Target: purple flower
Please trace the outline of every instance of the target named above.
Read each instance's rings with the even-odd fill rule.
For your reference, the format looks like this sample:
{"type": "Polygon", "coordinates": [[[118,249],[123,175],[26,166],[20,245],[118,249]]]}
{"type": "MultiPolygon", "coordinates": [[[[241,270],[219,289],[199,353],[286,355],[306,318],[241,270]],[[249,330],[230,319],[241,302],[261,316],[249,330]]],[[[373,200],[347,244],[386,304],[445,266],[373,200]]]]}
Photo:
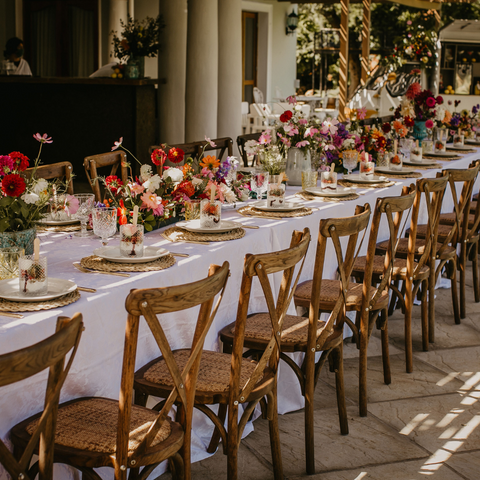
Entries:
{"type": "Polygon", "coordinates": [[[39,133],[37,133],[33,135],[33,138],[37,140],[38,142],[43,143],[52,143],[53,141],[46,133],[41,136],[39,133]]]}
{"type": "Polygon", "coordinates": [[[13,160],[10,156],[6,155],[7,156],[0,156],[0,175],[4,176],[12,172],[14,168],[14,164],[13,160]]]}
{"type": "Polygon", "coordinates": [[[460,119],[460,114],[456,113],[454,113],[450,122],[450,125],[453,127],[458,127],[458,126],[460,123],[461,117],[460,119]]]}

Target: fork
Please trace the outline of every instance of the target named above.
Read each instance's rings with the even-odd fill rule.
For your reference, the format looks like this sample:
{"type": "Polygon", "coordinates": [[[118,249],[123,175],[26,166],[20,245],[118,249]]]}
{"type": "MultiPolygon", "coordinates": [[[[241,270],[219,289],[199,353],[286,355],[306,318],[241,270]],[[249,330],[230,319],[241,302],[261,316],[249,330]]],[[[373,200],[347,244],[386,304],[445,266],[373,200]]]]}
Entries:
{"type": "Polygon", "coordinates": [[[81,266],[78,262],[74,262],[73,265],[78,270],[83,273],[98,273],[108,275],[112,275],[124,277],[130,277],[130,275],[125,273],[110,272],[106,272],[93,270],[89,270],[81,266]]]}

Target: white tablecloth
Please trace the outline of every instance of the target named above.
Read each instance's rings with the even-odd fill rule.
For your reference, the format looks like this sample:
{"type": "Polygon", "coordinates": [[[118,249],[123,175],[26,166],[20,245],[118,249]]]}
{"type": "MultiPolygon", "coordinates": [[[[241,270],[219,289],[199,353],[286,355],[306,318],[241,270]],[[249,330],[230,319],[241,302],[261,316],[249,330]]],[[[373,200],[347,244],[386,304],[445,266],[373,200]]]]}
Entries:
{"type": "MultiPolygon", "coordinates": [[[[50,276],[74,281],[80,286],[95,288],[97,293],[81,293],[81,299],[75,303],[60,309],[25,314],[25,318],[20,320],[0,316],[0,354],[30,345],[54,333],[56,319],[60,314],[69,316],[80,311],[84,318],[85,328],[77,355],[62,391],[61,402],[82,396],[91,395],[118,398],[122,363],[126,315],[124,301],[130,289],[160,287],[192,282],[205,276],[211,263],[221,264],[226,260],[230,262],[231,276],[222,304],[206,340],[205,349],[219,350],[218,331],[235,319],[245,253],[260,253],[283,249],[289,246],[292,231],[309,227],[312,234],[312,241],[302,275],[302,280],[312,279],[318,227],[321,218],[350,216],[354,214],[355,205],[369,202],[373,210],[376,197],[400,195],[402,185],[414,183],[416,179],[401,179],[391,188],[371,189],[357,189],[359,200],[339,203],[316,201],[307,203],[316,210],[310,216],[276,220],[242,217],[234,210],[227,209],[222,212],[225,219],[234,219],[250,225],[259,225],[259,230],[246,229],[246,235],[242,239],[204,246],[192,244],[172,244],[165,240],[155,231],[146,235],[146,244],[169,248],[172,252],[189,253],[189,258],[176,258],[177,264],[161,272],[134,273],[128,278],[96,274],[84,274],[73,268],[72,263],[92,253],[92,249],[100,245],[98,238],[83,239],[60,233],[41,233],[41,254],[48,256],[48,271],[50,276]]],[[[10,427],[42,409],[46,373],[21,383],[2,388],[0,399],[0,435],[5,440],[10,427]]],[[[180,313],[162,316],[162,323],[173,349],[189,346],[193,332],[195,315],[180,313]]],[[[287,367],[281,365],[279,387],[279,411],[283,413],[301,408],[303,403],[297,381],[287,367]]],[[[197,461],[207,456],[205,449],[212,431],[212,425],[203,415],[196,412],[191,458],[197,461]]],[[[140,367],[157,356],[159,352],[144,323],[140,333],[136,367],[140,367]]],[[[250,312],[266,311],[260,288],[253,288],[250,312]]],[[[459,161],[441,162],[445,168],[466,168],[479,154],[467,154],[459,161]]],[[[333,250],[326,257],[325,274],[332,278],[337,267],[333,250]]],[[[451,195],[447,191],[443,211],[453,211],[451,195]]],[[[293,200],[299,187],[287,187],[287,195],[293,200]]],[[[379,233],[379,240],[388,238],[387,226],[383,225],[379,233]]],[[[434,177],[438,170],[421,170],[424,177],[434,177]]],[[[66,478],[71,475],[65,469],[61,476],[66,478]]],[[[111,245],[119,244],[117,238],[112,240],[111,245]]],[[[418,221],[425,224],[425,214],[418,221]]],[[[361,248],[366,251],[367,239],[361,248]]],[[[247,434],[254,428],[250,425],[247,434]]]]}

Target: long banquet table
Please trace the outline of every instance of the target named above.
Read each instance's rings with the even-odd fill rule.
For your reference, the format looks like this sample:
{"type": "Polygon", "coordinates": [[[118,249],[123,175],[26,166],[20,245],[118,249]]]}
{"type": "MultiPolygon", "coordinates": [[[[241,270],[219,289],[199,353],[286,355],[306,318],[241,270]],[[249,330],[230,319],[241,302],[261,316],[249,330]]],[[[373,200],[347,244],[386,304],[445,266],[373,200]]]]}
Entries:
{"type": "MultiPolygon", "coordinates": [[[[177,262],[173,267],[158,272],[132,273],[129,278],[98,274],[85,274],[76,270],[71,263],[91,254],[100,244],[98,237],[84,239],[63,233],[40,233],[41,253],[48,256],[49,276],[73,280],[80,286],[95,288],[97,293],[81,293],[81,299],[75,303],[58,309],[25,314],[24,319],[13,319],[0,315],[0,354],[30,345],[52,334],[57,316],[81,312],[84,318],[85,328],[77,355],[62,391],[61,402],[82,396],[101,396],[118,398],[120,384],[126,317],[124,300],[131,289],[158,287],[192,282],[205,276],[211,263],[222,264],[225,260],[230,263],[231,275],[222,304],[206,339],[205,349],[216,350],[220,348],[217,332],[235,319],[243,262],[246,253],[261,253],[288,248],[292,231],[309,227],[312,233],[312,241],[302,275],[302,280],[311,279],[320,218],[352,216],[356,205],[369,202],[373,210],[376,197],[399,195],[403,186],[414,183],[416,179],[400,179],[391,187],[374,189],[358,188],[359,197],[356,201],[326,202],[319,200],[304,203],[315,210],[311,216],[275,220],[242,217],[233,209],[226,209],[221,213],[225,219],[234,219],[247,225],[260,226],[258,230],[246,229],[246,235],[241,239],[206,245],[171,243],[163,239],[158,230],[146,235],[146,244],[164,247],[174,252],[190,254],[188,258],[175,257],[177,262]]],[[[0,436],[8,442],[8,432],[13,425],[42,409],[46,374],[39,375],[21,383],[2,388],[0,399],[0,436]]],[[[178,313],[162,316],[162,322],[172,348],[182,348],[190,345],[196,317],[192,314],[178,313]]],[[[281,368],[279,374],[279,412],[284,413],[302,408],[303,402],[297,382],[287,367],[281,368]]],[[[202,414],[196,412],[192,445],[192,459],[197,461],[208,456],[206,449],[213,426],[202,414]]],[[[138,368],[157,356],[159,351],[144,323],[140,332],[136,367],[138,368]]],[[[439,162],[445,168],[466,168],[474,160],[480,158],[480,150],[463,156],[460,160],[439,162]]],[[[253,288],[250,312],[266,311],[260,288],[253,288]]],[[[327,251],[325,274],[333,278],[336,267],[333,249],[330,256],[327,251]]],[[[451,195],[448,191],[445,197],[443,211],[450,212],[453,207],[451,195]]],[[[302,200],[294,196],[300,187],[287,187],[287,196],[291,199],[302,200]]],[[[420,170],[424,177],[435,177],[438,169],[420,170]]],[[[383,224],[378,236],[380,240],[388,238],[387,226],[383,224]]],[[[69,478],[73,474],[66,468],[61,470],[60,478],[69,478]]],[[[99,471],[106,478],[111,478],[111,469],[104,468],[99,471]]],[[[425,212],[418,222],[425,223],[425,212]]],[[[0,478],[6,478],[5,471],[0,471],[0,478]]],[[[118,238],[111,241],[112,246],[118,243],[118,238]]],[[[253,430],[251,423],[245,434],[253,430]]],[[[366,251],[367,240],[361,250],[366,251]]]]}

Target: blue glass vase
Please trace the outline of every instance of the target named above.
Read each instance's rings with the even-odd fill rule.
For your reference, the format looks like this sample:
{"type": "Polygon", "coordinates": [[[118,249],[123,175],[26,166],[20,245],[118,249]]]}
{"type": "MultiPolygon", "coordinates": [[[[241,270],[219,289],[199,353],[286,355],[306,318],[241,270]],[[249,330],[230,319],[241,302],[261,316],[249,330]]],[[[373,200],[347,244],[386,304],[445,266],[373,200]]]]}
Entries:
{"type": "Polygon", "coordinates": [[[426,121],[415,121],[413,129],[413,137],[417,140],[419,140],[419,144],[421,147],[422,141],[424,138],[428,137],[428,131],[426,127],[426,121]]]}
{"type": "Polygon", "coordinates": [[[4,248],[19,247],[24,249],[26,255],[32,255],[34,249],[33,244],[36,237],[36,228],[33,228],[22,231],[12,232],[4,232],[0,233],[0,248],[4,248]]]}

